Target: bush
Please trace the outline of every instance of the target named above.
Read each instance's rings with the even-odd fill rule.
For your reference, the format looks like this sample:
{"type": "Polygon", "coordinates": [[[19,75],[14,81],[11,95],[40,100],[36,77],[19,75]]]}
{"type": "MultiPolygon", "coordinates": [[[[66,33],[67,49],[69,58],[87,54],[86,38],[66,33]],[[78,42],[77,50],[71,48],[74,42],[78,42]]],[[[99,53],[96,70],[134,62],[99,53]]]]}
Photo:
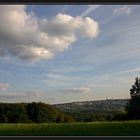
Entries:
{"type": "Polygon", "coordinates": [[[121,112],[114,114],[114,115],[112,119],[113,120],[120,120],[118,121],[127,120],[128,119],[127,114],[126,112],[121,112]]]}
{"type": "Polygon", "coordinates": [[[75,122],[76,120],[71,116],[65,114],[64,117],[64,122],[75,122]]]}

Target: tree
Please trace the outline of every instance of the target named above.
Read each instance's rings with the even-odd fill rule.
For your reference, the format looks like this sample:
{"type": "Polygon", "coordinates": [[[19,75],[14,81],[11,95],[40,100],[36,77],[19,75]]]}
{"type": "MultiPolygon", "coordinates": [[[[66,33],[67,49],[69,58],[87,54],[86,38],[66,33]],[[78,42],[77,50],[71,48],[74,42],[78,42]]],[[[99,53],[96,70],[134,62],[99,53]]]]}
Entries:
{"type": "Polygon", "coordinates": [[[131,99],[132,98],[138,96],[140,96],[140,78],[136,77],[135,82],[134,86],[133,84],[132,87],[130,90],[131,99]]]}
{"type": "Polygon", "coordinates": [[[54,107],[52,106],[41,102],[37,103],[36,102],[31,102],[33,103],[29,103],[27,106],[27,111],[30,118],[33,122],[41,123],[48,122],[58,122],[62,120],[58,120],[59,111],[54,107]]]}
{"type": "Polygon", "coordinates": [[[126,108],[127,114],[129,119],[140,119],[140,78],[136,77],[135,80],[134,86],[133,84],[132,87],[130,90],[130,95],[131,97],[128,102],[126,106],[126,108]]]}

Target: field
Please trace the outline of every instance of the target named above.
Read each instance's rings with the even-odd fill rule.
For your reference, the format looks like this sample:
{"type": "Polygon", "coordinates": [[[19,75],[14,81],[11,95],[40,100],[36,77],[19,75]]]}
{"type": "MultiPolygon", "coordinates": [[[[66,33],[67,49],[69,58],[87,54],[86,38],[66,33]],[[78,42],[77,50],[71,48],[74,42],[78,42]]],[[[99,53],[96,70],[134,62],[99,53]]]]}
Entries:
{"type": "Polygon", "coordinates": [[[140,121],[127,121],[123,122],[103,122],[77,123],[59,123],[37,124],[0,124],[0,135],[3,136],[140,136],[140,121]]]}

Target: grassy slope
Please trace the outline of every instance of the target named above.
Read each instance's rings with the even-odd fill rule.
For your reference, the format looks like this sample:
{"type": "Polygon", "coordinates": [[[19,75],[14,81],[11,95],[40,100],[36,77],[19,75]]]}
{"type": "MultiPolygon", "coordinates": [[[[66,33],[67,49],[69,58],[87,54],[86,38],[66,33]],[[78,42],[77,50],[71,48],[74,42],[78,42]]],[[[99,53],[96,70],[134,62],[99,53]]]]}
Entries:
{"type": "Polygon", "coordinates": [[[15,136],[28,136],[26,135],[35,136],[39,135],[42,136],[84,136],[140,136],[140,121],[128,121],[124,122],[102,122],[84,123],[76,123],[58,124],[54,123],[46,124],[0,124],[0,135],[2,136],[6,135],[5,136],[11,135],[10,136],[14,135],[15,136]]]}

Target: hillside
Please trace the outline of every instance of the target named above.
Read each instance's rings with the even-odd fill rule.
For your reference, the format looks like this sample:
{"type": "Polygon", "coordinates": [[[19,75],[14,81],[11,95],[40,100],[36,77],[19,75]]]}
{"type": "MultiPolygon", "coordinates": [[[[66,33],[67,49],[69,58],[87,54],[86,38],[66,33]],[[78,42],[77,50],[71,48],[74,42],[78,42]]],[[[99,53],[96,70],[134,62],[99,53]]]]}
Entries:
{"type": "Polygon", "coordinates": [[[62,104],[58,104],[54,105],[55,107],[64,112],[78,112],[76,111],[81,112],[97,112],[112,111],[120,111],[124,110],[124,108],[126,104],[128,101],[128,99],[108,99],[104,100],[90,101],[77,102],[67,103],[62,104]]]}
{"type": "Polygon", "coordinates": [[[0,123],[41,123],[58,122],[71,122],[75,120],[70,116],[63,113],[53,106],[51,105],[40,102],[33,102],[31,103],[0,103],[0,123]]]}

